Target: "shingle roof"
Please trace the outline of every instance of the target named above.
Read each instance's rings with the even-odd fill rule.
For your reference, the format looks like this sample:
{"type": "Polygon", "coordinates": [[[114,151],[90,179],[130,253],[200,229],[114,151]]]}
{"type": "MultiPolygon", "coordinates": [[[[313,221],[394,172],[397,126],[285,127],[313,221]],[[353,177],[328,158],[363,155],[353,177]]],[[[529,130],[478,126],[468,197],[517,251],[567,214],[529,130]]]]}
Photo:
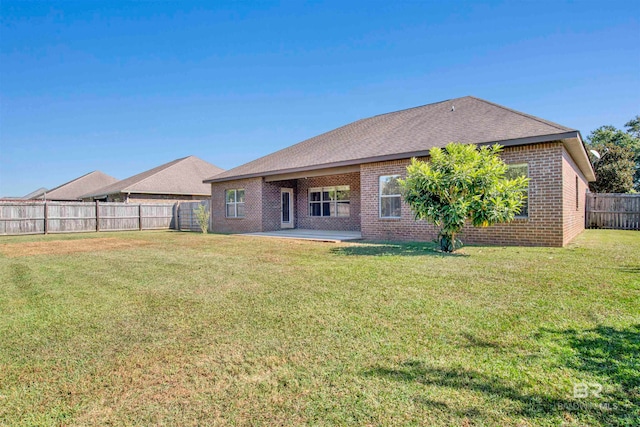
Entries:
{"type": "Polygon", "coordinates": [[[210,187],[202,182],[205,178],[219,173],[224,170],[193,155],[173,161],[109,185],[84,194],[82,198],[99,197],[111,194],[122,193],[165,194],[188,195],[210,195],[210,187]]]}
{"type": "Polygon", "coordinates": [[[293,171],[299,171],[354,164],[392,157],[399,158],[428,153],[431,148],[444,146],[450,142],[472,143],[477,144],[565,134],[575,130],[474,97],[467,96],[363,119],[309,139],[209,178],[206,182],[222,181],[250,176],[264,176],[293,171]]]}
{"type": "Polygon", "coordinates": [[[31,198],[36,199],[41,199],[61,201],[77,201],[81,200],[81,196],[86,193],[118,181],[117,179],[100,171],[94,171],[40,194],[31,198]]]}
{"type": "Polygon", "coordinates": [[[29,200],[32,199],[39,197],[37,196],[42,196],[44,193],[48,191],[45,187],[40,187],[42,188],[37,189],[22,197],[17,197],[17,199],[29,200]]]}

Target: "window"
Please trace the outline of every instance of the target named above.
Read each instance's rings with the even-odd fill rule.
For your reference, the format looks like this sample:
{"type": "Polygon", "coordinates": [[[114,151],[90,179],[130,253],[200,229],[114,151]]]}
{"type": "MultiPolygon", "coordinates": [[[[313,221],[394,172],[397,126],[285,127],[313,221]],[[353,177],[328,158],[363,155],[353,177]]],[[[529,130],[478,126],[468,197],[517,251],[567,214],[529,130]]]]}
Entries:
{"type": "Polygon", "coordinates": [[[401,192],[399,184],[397,180],[401,175],[391,175],[389,176],[380,176],[379,186],[380,204],[380,218],[400,218],[401,214],[401,192]]]}
{"type": "Polygon", "coordinates": [[[309,189],[309,215],[323,217],[350,217],[350,186],[336,186],[334,187],[313,188],[309,189]]]}
{"type": "MultiPolygon", "coordinates": [[[[517,164],[515,165],[509,165],[506,173],[505,178],[509,179],[513,179],[520,176],[528,177],[528,164],[517,164]]],[[[526,194],[526,198],[522,207],[521,208],[520,213],[515,216],[517,217],[524,218],[528,217],[528,211],[529,191],[527,186],[526,194]]]]}
{"type": "Polygon", "coordinates": [[[245,193],[244,189],[233,189],[225,191],[226,209],[226,217],[231,218],[244,218],[245,214],[245,193]]]}

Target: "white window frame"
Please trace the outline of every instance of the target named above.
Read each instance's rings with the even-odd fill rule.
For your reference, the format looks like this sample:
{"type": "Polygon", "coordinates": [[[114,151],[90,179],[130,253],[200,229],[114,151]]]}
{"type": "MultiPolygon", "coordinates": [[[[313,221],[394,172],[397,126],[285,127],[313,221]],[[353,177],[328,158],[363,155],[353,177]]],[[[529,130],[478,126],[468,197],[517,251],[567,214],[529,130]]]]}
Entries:
{"type": "Polygon", "coordinates": [[[238,214],[238,206],[241,205],[245,208],[245,202],[238,202],[238,192],[242,191],[244,196],[246,197],[245,191],[242,187],[238,189],[229,189],[225,190],[225,214],[226,218],[244,218],[246,213],[243,208],[243,214],[241,215],[238,214]],[[232,203],[228,201],[228,194],[232,192],[234,195],[232,203]],[[229,207],[233,205],[233,215],[229,215],[229,207]]]}
{"type": "MultiPolygon", "coordinates": [[[[520,219],[528,219],[529,217],[529,211],[530,207],[529,200],[529,184],[527,184],[525,205],[526,207],[526,214],[521,213],[517,215],[515,215],[515,218],[520,219]]],[[[508,169],[510,169],[518,167],[525,167],[526,169],[526,173],[525,177],[529,179],[529,168],[528,163],[519,163],[517,164],[509,164],[507,165],[508,169]]]]}
{"type": "Polygon", "coordinates": [[[393,178],[397,179],[402,176],[398,174],[394,174],[390,175],[385,175],[379,176],[379,218],[384,219],[397,219],[401,218],[401,214],[398,216],[382,216],[382,204],[383,198],[399,198],[401,203],[402,201],[401,193],[389,195],[383,195],[382,192],[383,189],[382,180],[388,178],[393,178]]]}
{"type": "Polygon", "coordinates": [[[350,185],[337,185],[339,186],[321,187],[317,187],[309,188],[308,193],[308,217],[318,218],[322,217],[326,218],[330,217],[339,218],[346,218],[350,217],[351,210],[350,207],[350,198],[351,196],[350,185]],[[349,215],[339,215],[338,205],[349,205],[349,215]],[[338,191],[349,191],[349,199],[345,200],[338,200],[337,195],[338,191]],[[333,192],[336,194],[335,199],[324,200],[324,192],[333,192]],[[313,215],[312,205],[317,203],[320,207],[320,215],[313,215]],[[324,215],[323,203],[330,203],[330,208],[329,215],[324,215]],[[311,193],[320,193],[320,200],[312,201],[311,193]],[[331,207],[333,207],[333,216],[331,213],[331,207]]]}

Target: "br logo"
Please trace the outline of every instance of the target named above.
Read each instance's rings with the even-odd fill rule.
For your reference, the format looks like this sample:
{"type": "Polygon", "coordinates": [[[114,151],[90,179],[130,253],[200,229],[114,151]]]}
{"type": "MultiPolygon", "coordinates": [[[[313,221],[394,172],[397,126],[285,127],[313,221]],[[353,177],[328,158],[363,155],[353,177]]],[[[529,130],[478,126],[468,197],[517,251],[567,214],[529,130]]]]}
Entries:
{"type": "Polygon", "coordinates": [[[578,399],[592,397],[600,397],[603,388],[601,384],[597,383],[576,383],[573,387],[573,397],[578,399]]]}

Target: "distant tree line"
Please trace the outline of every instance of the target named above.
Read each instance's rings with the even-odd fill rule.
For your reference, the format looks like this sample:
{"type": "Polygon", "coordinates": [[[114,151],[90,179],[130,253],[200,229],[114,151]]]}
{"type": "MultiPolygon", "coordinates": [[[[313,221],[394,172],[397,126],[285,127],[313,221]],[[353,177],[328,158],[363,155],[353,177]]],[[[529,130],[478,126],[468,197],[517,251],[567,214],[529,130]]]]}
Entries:
{"type": "Polygon", "coordinates": [[[609,125],[602,126],[592,132],[587,138],[587,147],[590,151],[590,156],[596,175],[596,181],[590,184],[591,191],[601,193],[619,193],[640,192],[640,115],[626,123],[624,131],[609,125]]]}

